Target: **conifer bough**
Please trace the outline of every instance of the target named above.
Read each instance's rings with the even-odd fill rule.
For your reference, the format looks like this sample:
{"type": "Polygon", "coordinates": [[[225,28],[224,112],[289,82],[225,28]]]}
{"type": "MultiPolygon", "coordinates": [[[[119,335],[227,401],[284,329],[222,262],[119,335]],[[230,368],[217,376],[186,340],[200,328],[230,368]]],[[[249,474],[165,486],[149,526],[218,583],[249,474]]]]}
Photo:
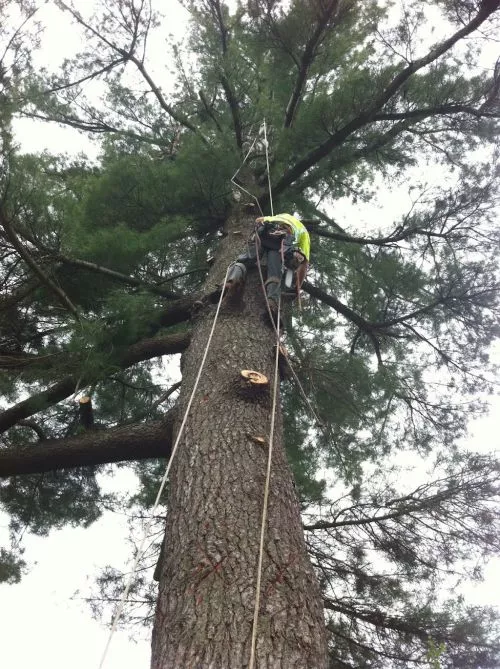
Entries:
{"type": "MultiPolygon", "coordinates": [[[[164,26],[149,3],[95,3],[95,15],[58,1],[84,50],[50,73],[40,70],[28,23],[12,30],[8,18],[0,25],[0,45],[9,73],[0,79],[0,387],[4,395],[0,415],[0,503],[12,519],[13,548],[0,551],[0,578],[20,574],[24,564],[14,542],[20,527],[42,534],[65,524],[90,524],[103,507],[97,473],[112,462],[130,462],[141,483],[130,514],[142,517],[150,508],[188,403],[215,313],[214,296],[254,226],[256,212],[232,199],[231,181],[266,117],[271,174],[258,141],[238,174],[239,184],[258,198],[264,213],[268,213],[270,176],[276,211],[297,212],[312,223],[312,272],[302,288],[311,296],[304,311],[285,310],[287,352],[279,356],[284,377],[287,354],[321,424],[321,433],[294,381],[279,387],[256,651],[258,669],[391,668],[426,665],[431,643],[445,649],[441,659],[449,669],[495,669],[500,663],[498,623],[490,609],[443,599],[447,577],[478,578],[474,567],[498,552],[498,465],[492,457],[465,452],[458,439],[483,408],[476,392],[493,386],[486,354],[498,331],[498,230],[493,223],[498,181],[495,146],[498,129],[498,67],[478,57],[498,31],[498,1],[441,0],[434,3],[343,0],[249,1],[234,8],[219,0],[195,0],[186,4],[192,25],[185,47],[166,54],[149,51],[164,26]],[[15,114],[61,124],[102,138],[99,161],[20,153],[12,124],[15,114]],[[357,215],[338,221],[340,198],[373,202],[373,191],[381,185],[411,184],[406,212],[388,212],[381,228],[365,230],[357,215]],[[395,457],[428,461],[434,476],[419,482],[395,470],[395,457]],[[181,353],[181,387],[171,380],[159,360],[181,353]],[[176,87],[165,86],[163,66],[176,68],[176,87]],[[444,183],[425,184],[436,165],[444,183]],[[328,469],[332,490],[321,479],[320,468],[328,469]],[[92,402],[68,400],[78,390],[92,402]],[[415,167],[430,165],[424,179],[415,167]],[[90,93],[103,91],[103,104],[90,93]]],[[[153,621],[152,669],[247,667],[249,661],[258,550],[270,419],[269,382],[256,393],[252,368],[268,380],[274,377],[275,333],[260,318],[265,309],[259,277],[249,271],[244,304],[238,313],[222,310],[175,460],[160,518],[124,617],[153,621]],[[143,577],[155,562],[158,590],[153,598],[143,577]]],[[[100,598],[119,598],[120,580],[107,573],[100,598]]],[[[106,497],[106,504],[123,510],[123,500],[106,497]]]]}

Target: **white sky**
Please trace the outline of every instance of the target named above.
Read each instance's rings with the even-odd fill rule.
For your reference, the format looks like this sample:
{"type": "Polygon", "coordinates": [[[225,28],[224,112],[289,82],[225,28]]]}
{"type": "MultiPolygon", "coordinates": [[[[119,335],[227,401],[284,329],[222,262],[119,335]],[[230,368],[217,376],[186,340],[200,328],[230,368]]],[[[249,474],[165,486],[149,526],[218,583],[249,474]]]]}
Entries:
{"type": "MultiPolygon", "coordinates": [[[[130,547],[125,540],[128,534],[126,519],[122,516],[108,512],[88,529],[72,528],[51,532],[49,538],[27,536],[23,541],[28,561],[37,561],[18,586],[0,585],[0,667],[7,669],[31,669],[35,667],[55,669],[97,669],[110,632],[104,626],[91,619],[87,603],[72,598],[77,590],[86,596],[96,574],[108,564],[118,569],[125,567],[130,558],[130,547]]],[[[149,642],[132,642],[124,632],[119,632],[114,636],[105,667],[109,669],[136,669],[149,667],[149,642]]],[[[112,482],[114,487],[123,490],[134,485],[134,477],[122,471],[112,482]]],[[[0,545],[6,532],[6,515],[0,515],[0,545]]]]}
{"type": "MultiPolygon", "coordinates": [[[[23,539],[28,563],[33,565],[20,584],[14,586],[0,585],[0,666],[9,669],[69,669],[97,669],[108,635],[108,630],[90,618],[86,603],[71,598],[77,589],[87,593],[98,570],[108,564],[121,569],[131,558],[129,544],[125,541],[128,531],[125,517],[108,512],[89,529],[68,529],[52,532],[47,539],[27,536],[23,539]]],[[[97,156],[97,146],[83,134],[67,128],[61,128],[24,119],[15,122],[16,138],[25,150],[62,152],[67,150],[73,155],[83,152],[92,157],[97,156]]],[[[71,54],[74,48],[74,38],[66,22],[52,4],[45,4],[39,17],[48,26],[43,53],[45,64],[51,65],[62,56],[71,54]]],[[[149,666],[150,648],[148,641],[131,642],[126,633],[116,633],[106,663],[106,669],[144,669],[149,666]]],[[[499,451],[500,413],[500,399],[494,397],[490,416],[473,424],[467,446],[484,452],[499,451]]],[[[353,208],[347,200],[336,203],[335,217],[342,226],[351,227],[355,216],[358,229],[388,220],[388,207],[382,197],[378,206],[353,208]]],[[[484,583],[461,588],[471,603],[500,603],[500,561],[496,560],[487,569],[484,583]]],[[[174,0],[168,0],[168,30],[182,34],[185,28],[185,14],[174,0]]],[[[390,214],[394,217],[394,209],[404,211],[410,202],[408,191],[403,187],[390,194],[390,214]]],[[[133,476],[122,471],[107,485],[130,489],[135,485],[133,476]]],[[[7,545],[6,536],[7,517],[0,515],[0,544],[7,545]]],[[[77,0],[76,7],[88,7],[87,0],[77,0]]],[[[500,345],[495,356],[500,361],[500,345]]]]}
{"type": "MultiPolygon", "coordinates": [[[[72,598],[76,590],[81,590],[84,597],[99,570],[109,564],[120,570],[131,560],[130,549],[126,539],[128,532],[125,517],[108,512],[88,529],[66,529],[52,532],[48,538],[26,537],[23,541],[28,562],[36,559],[36,563],[17,586],[0,585],[0,667],[7,669],[69,669],[97,669],[109,632],[99,623],[91,619],[86,603],[72,598]]],[[[131,641],[126,633],[120,632],[114,636],[105,665],[106,669],[147,669],[151,657],[149,640],[131,641]]],[[[500,600],[500,559],[491,562],[485,572],[484,583],[463,585],[459,590],[471,604],[498,604],[500,600]]],[[[486,452],[499,449],[499,422],[500,400],[496,398],[494,414],[473,424],[468,445],[471,449],[486,452]]],[[[134,478],[123,472],[110,482],[107,490],[134,488],[134,478]]],[[[6,517],[0,515],[0,545],[5,534],[6,517]]]]}

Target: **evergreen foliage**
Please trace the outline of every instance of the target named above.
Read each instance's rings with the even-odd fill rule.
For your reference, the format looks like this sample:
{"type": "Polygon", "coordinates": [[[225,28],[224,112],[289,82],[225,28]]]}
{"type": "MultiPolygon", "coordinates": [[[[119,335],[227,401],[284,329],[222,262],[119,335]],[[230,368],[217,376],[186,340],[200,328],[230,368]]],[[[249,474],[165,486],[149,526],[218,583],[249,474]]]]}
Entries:
{"type": "MultiPolygon", "coordinates": [[[[286,346],[319,424],[293,382],[282,384],[287,449],[302,505],[308,547],[324,593],[332,668],[438,666],[456,669],[495,669],[500,657],[497,613],[445,596],[450,583],[480,579],[484,562],[498,553],[498,466],[492,456],[468,453],[461,440],[471,420],[482,415],[496,381],[488,350],[498,337],[498,133],[500,72],[497,62],[485,67],[481,48],[498,30],[498,2],[469,0],[393,3],[377,0],[252,0],[226,3],[215,0],[185,0],[182,4],[190,19],[189,37],[182,46],[170,38],[168,53],[150,46],[165,25],[160,12],[137,0],[96,4],[95,15],[60,0],[55,3],[86,46],[53,70],[39,67],[30,59],[40,37],[29,4],[0,2],[9,19],[0,28],[0,391],[2,395],[0,473],[10,454],[34,452],[46,441],[87,435],[73,398],[77,392],[91,394],[97,431],[162,419],[176,402],[159,356],[180,353],[188,344],[190,319],[234,201],[231,181],[266,117],[276,210],[298,211],[311,228],[312,260],[304,309],[288,315],[286,346]],[[99,159],[23,153],[15,141],[15,120],[22,117],[64,124],[100,138],[99,159]],[[407,207],[385,207],[384,223],[366,226],[353,215],[343,226],[337,214],[348,201],[354,213],[378,204],[377,191],[400,193],[405,186],[407,207]]],[[[97,466],[8,477],[0,484],[0,502],[11,518],[12,547],[0,549],[0,582],[17,583],[25,566],[20,539],[25,531],[41,535],[68,524],[88,526],[107,508],[129,508],[138,517],[151,505],[163,467],[161,461],[141,461],[140,452],[131,467],[138,473],[139,492],[129,500],[101,495],[97,466]]],[[[263,142],[258,140],[238,178],[269,209],[263,142]]],[[[149,622],[154,597],[150,579],[142,575],[133,588],[127,622],[149,622]]],[[[99,579],[104,596],[114,597],[122,575],[110,569],[99,579]]],[[[162,540],[157,527],[145,562],[153,566],[162,540]]]]}

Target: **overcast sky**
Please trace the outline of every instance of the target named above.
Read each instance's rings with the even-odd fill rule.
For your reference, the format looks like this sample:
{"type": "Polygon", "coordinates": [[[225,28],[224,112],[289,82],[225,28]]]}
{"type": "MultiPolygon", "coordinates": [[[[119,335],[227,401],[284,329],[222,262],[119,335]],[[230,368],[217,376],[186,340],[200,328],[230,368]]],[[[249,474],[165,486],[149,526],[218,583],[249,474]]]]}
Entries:
{"type": "MultiPolygon", "coordinates": [[[[51,669],[97,669],[109,634],[106,628],[91,619],[88,607],[83,601],[72,598],[77,590],[87,595],[97,572],[108,564],[120,570],[130,559],[130,545],[125,541],[128,531],[125,517],[108,512],[88,529],[78,528],[51,532],[49,538],[26,536],[22,543],[26,550],[26,556],[30,564],[36,563],[18,585],[0,585],[0,668],[5,669],[32,669],[36,667],[51,669]]],[[[126,633],[118,632],[114,636],[105,667],[109,669],[146,669],[149,665],[149,641],[131,642],[126,633]]],[[[123,473],[112,482],[123,490],[134,485],[134,478],[123,473]]],[[[7,517],[0,515],[0,545],[5,545],[7,517]]]]}
{"type": "MultiPolygon", "coordinates": [[[[78,590],[87,593],[94,577],[107,563],[119,569],[131,560],[130,546],[126,540],[128,533],[125,516],[108,513],[88,529],[68,529],[52,532],[48,538],[25,536],[22,543],[26,550],[25,556],[32,569],[19,585],[0,585],[0,668],[5,669],[31,669],[35,667],[55,669],[97,669],[108,635],[108,630],[91,619],[86,604],[72,596],[78,590]]],[[[82,152],[96,158],[98,147],[85,136],[71,129],[43,124],[22,120],[15,123],[16,141],[21,141],[23,149],[33,151],[49,150],[56,153],[70,150],[73,155],[82,152]]],[[[404,184],[388,193],[381,193],[378,202],[356,209],[347,200],[337,203],[335,215],[341,225],[351,227],[355,216],[357,229],[363,230],[375,221],[390,223],[396,210],[401,213],[411,203],[408,189],[404,184]]],[[[39,18],[48,26],[41,60],[51,66],[63,55],[70,55],[74,47],[74,38],[65,17],[49,3],[43,7],[39,18]]],[[[105,665],[106,669],[146,669],[149,665],[149,643],[143,630],[143,641],[131,642],[126,633],[116,633],[105,665]]],[[[485,452],[499,449],[500,401],[493,400],[493,413],[487,418],[473,423],[468,447],[485,452]]],[[[499,561],[487,568],[485,583],[460,589],[472,603],[500,603],[499,561]]],[[[181,34],[185,29],[185,12],[175,3],[169,0],[168,29],[181,34]]],[[[132,489],[135,485],[134,476],[122,470],[118,476],[105,484],[106,491],[132,489]]],[[[0,545],[7,545],[6,530],[8,519],[0,514],[0,545]]],[[[496,358],[500,361],[500,347],[496,347],[496,358]]],[[[435,177],[431,170],[427,175],[430,180],[435,177]]]]}

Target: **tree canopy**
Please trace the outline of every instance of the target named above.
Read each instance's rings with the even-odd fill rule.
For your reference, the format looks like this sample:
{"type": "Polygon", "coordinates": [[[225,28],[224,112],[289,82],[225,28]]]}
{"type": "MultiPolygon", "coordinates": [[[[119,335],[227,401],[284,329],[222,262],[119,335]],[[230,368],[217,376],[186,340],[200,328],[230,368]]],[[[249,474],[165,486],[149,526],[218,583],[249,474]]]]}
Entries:
{"type": "MultiPolygon", "coordinates": [[[[39,67],[36,56],[45,9],[29,3],[0,2],[8,19],[0,28],[0,275],[1,505],[11,516],[12,546],[0,548],[0,580],[16,583],[25,567],[16,537],[25,530],[42,535],[65,524],[89,525],[106,509],[124,501],[101,496],[97,476],[126,461],[138,474],[142,492],[126,501],[134,510],[149,508],[169,449],[177,388],[161,364],[164,358],[187,350],[198,308],[212,301],[204,282],[236,197],[247,197],[230,180],[249,191],[265,214],[270,212],[269,176],[275,211],[298,212],[311,233],[312,256],[303,309],[288,310],[286,345],[303,393],[293,379],[282,384],[286,445],[302,507],[307,546],[323,591],[332,668],[432,666],[433,653],[444,668],[498,667],[500,649],[496,613],[444,595],[452,582],[480,578],[485,560],[498,553],[498,465],[493,456],[468,452],[464,445],[468,422],[485,411],[485,397],[497,385],[488,349],[498,336],[498,137],[500,65],[484,58],[499,27],[498,0],[443,0],[397,3],[380,0],[252,0],[228,3],[217,0],[185,0],[180,4],[189,15],[189,33],[183,41],[162,41],[169,18],[146,0],[114,0],[89,6],[54,1],[82,48],[56,66],[39,67]],[[62,124],[99,139],[99,159],[20,151],[14,131],[19,118],[62,124]],[[380,205],[379,192],[387,199],[383,221],[361,226],[354,213],[380,205]],[[348,203],[353,214],[345,223],[336,214],[348,203]],[[81,395],[91,397],[92,417],[86,417],[81,395]],[[265,118],[268,131],[267,148],[261,130],[265,118]],[[404,187],[406,208],[396,196],[404,187]]],[[[135,585],[143,594],[146,623],[154,591],[149,576],[135,585]]],[[[105,592],[116,587],[117,575],[110,572],[100,579],[105,592]]]]}

